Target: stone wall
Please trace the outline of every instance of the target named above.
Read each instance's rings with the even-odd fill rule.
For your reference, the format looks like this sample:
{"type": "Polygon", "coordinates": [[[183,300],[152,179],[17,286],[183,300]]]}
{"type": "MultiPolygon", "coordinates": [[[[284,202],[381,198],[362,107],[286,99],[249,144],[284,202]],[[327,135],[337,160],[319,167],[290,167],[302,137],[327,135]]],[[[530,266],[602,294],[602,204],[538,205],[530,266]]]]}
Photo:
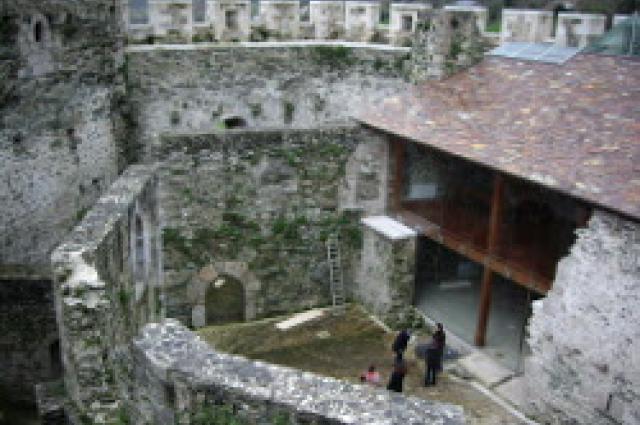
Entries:
{"type": "Polygon", "coordinates": [[[389,30],[391,43],[395,45],[403,45],[410,46],[414,36],[417,26],[419,12],[431,9],[431,4],[406,1],[404,2],[392,2],[390,5],[390,19],[389,30]]]}
{"type": "Polygon", "coordinates": [[[52,282],[48,279],[30,278],[0,279],[0,367],[2,379],[0,381],[0,401],[5,403],[35,405],[35,384],[42,381],[61,377],[60,357],[57,343],[58,339],[53,302],[52,282]]]}
{"type": "Polygon", "coordinates": [[[570,254],[559,263],[553,287],[545,299],[535,303],[529,329],[532,354],[525,364],[525,374],[528,384],[527,400],[531,400],[532,413],[546,423],[640,424],[640,331],[638,325],[640,317],[640,224],[600,211],[595,211],[587,228],[578,230],[578,239],[570,254]]]}
{"type": "Polygon", "coordinates": [[[249,319],[330,303],[325,240],[329,233],[341,233],[346,282],[350,285],[354,278],[353,266],[358,264],[361,235],[358,219],[362,213],[377,214],[384,212],[386,196],[385,189],[387,163],[386,143],[383,137],[358,127],[333,127],[310,130],[240,130],[193,136],[164,136],[158,158],[164,162],[160,168],[162,217],[166,258],[165,277],[168,294],[168,315],[195,326],[204,326],[206,292],[220,277],[240,281],[244,288],[246,305],[245,318],[249,319]]]}
{"type": "Polygon", "coordinates": [[[369,217],[362,220],[364,231],[361,259],[361,266],[354,290],[354,297],[369,310],[393,327],[402,326],[408,319],[413,302],[415,286],[415,264],[416,236],[415,232],[398,222],[386,217],[369,217]]]}
{"type": "Polygon", "coordinates": [[[223,46],[187,46],[183,48],[152,46],[130,46],[128,54],[129,92],[140,143],[148,150],[157,144],[161,133],[203,133],[223,129],[226,118],[239,117],[249,127],[278,127],[307,128],[324,123],[342,120],[368,104],[377,102],[405,87],[406,83],[401,78],[403,66],[409,49],[378,46],[354,47],[350,44],[257,43],[223,46]]]}
{"type": "Polygon", "coordinates": [[[280,39],[285,40],[298,39],[300,34],[300,5],[298,0],[264,0],[260,2],[260,13],[262,22],[270,38],[280,39]]]}
{"type": "Polygon", "coordinates": [[[438,424],[455,425],[464,423],[464,415],[460,407],[399,395],[365,385],[358,385],[297,370],[253,361],[217,352],[187,329],[174,321],[168,320],[160,324],[152,324],[145,327],[140,338],[135,341],[136,394],[133,398],[132,423],[141,424],[166,425],[195,423],[194,418],[210,409],[226,405],[239,416],[251,424],[280,423],[293,424],[438,424]]]}
{"type": "Polygon", "coordinates": [[[131,369],[133,364],[129,348],[130,341],[143,325],[161,317],[161,243],[158,220],[157,180],[149,166],[134,166],[129,169],[96,204],[62,244],[52,254],[56,313],[64,371],[65,388],[70,402],[70,415],[84,422],[103,423],[115,420],[122,406],[122,400],[127,400],[131,393],[131,369]]]}
{"type": "Polygon", "coordinates": [[[372,41],[375,33],[376,27],[379,22],[380,16],[380,3],[376,0],[369,1],[365,0],[346,0],[344,7],[345,12],[344,16],[345,34],[346,39],[352,41],[368,42],[372,41]]]}
{"type": "Polygon", "coordinates": [[[330,0],[311,0],[309,5],[310,11],[310,21],[313,25],[314,29],[314,37],[319,40],[334,39],[338,39],[344,37],[344,5],[342,1],[330,0]]]}
{"type": "Polygon", "coordinates": [[[431,79],[443,79],[480,61],[484,56],[485,43],[479,31],[476,15],[471,12],[466,12],[443,10],[420,12],[418,19],[417,31],[412,47],[410,71],[411,81],[418,82],[431,79]]]}
{"type": "Polygon", "coordinates": [[[118,147],[116,142],[119,126],[112,113],[124,86],[119,71],[123,61],[121,36],[116,3],[110,0],[84,0],[72,2],[52,0],[17,0],[0,4],[0,165],[0,203],[3,207],[0,224],[0,267],[10,264],[40,266],[46,274],[49,253],[100,194],[114,179],[118,171],[118,147]]]}

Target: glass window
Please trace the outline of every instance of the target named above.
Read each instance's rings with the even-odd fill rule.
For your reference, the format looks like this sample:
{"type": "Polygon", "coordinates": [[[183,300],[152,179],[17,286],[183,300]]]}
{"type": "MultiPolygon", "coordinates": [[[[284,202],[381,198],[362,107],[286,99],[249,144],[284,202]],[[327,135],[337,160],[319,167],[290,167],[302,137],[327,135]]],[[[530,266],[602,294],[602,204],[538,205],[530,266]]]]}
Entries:
{"type": "Polygon", "coordinates": [[[196,23],[204,23],[206,20],[206,6],[207,8],[206,0],[193,0],[193,21],[196,23]]]}
{"type": "Polygon", "coordinates": [[[148,0],[131,0],[129,4],[129,22],[132,24],[147,24],[149,19],[148,4],[148,0]]]}

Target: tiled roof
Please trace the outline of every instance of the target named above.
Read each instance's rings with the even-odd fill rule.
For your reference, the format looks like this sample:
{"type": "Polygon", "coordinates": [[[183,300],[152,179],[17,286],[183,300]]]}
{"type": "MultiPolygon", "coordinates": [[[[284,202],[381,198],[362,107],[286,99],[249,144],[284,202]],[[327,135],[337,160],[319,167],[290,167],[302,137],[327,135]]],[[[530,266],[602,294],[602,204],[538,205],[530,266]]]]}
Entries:
{"type": "Polygon", "coordinates": [[[581,54],[562,65],[557,65],[487,56],[480,64],[443,81],[428,82],[371,107],[356,118],[363,123],[422,143],[487,166],[560,191],[636,218],[640,218],[640,60],[626,58],[581,54]]]}

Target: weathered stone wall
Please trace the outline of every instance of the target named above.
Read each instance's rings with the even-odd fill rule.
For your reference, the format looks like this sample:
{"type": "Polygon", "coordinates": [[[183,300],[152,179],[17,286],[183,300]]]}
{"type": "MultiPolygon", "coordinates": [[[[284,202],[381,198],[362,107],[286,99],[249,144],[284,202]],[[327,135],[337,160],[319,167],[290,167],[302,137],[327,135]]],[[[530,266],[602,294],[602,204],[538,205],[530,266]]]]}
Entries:
{"type": "Polygon", "coordinates": [[[35,405],[35,383],[60,377],[61,372],[59,355],[55,344],[58,339],[53,302],[52,282],[48,279],[0,279],[0,367],[2,379],[0,381],[0,399],[5,403],[19,403],[35,405]]]}
{"type": "Polygon", "coordinates": [[[532,413],[546,423],[632,424],[640,422],[640,327],[640,309],[640,224],[600,211],[595,211],[587,228],[578,231],[578,239],[570,254],[559,263],[553,287],[545,299],[535,303],[529,329],[532,354],[525,364],[525,374],[532,413]]]}
{"type": "Polygon", "coordinates": [[[131,393],[131,369],[133,364],[129,347],[132,338],[145,323],[161,318],[161,244],[158,217],[157,180],[149,166],[134,166],[129,169],[96,204],[62,244],[52,253],[56,314],[59,331],[66,392],[71,402],[71,414],[84,422],[103,423],[116,420],[122,400],[127,400],[131,393]]]}
{"type": "Polygon", "coordinates": [[[321,40],[332,39],[338,39],[344,37],[344,5],[342,1],[330,0],[311,0],[309,5],[310,11],[310,21],[313,25],[314,29],[314,38],[321,40]]]}
{"type": "Polygon", "coordinates": [[[159,324],[150,324],[145,327],[140,338],[135,341],[136,392],[133,398],[133,423],[140,424],[168,425],[193,423],[194,416],[213,406],[227,405],[252,424],[272,423],[274,418],[279,417],[278,423],[297,424],[440,424],[455,425],[465,423],[461,407],[398,395],[366,385],[357,385],[288,368],[267,364],[216,352],[189,330],[171,319],[159,324]]]}
{"type": "Polygon", "coordinates": [[[134,107],[134,116],[138,126],[140,143],[148,150],[158,143],[158,136],[163,133],[210,132],[221,128],[226,117],[240,117],[251,127],[279,127],[308,128],[324,123],[344,119],[357,110],[397,92],[407,84],[401,78],[403,65],[408,53],[407,48],[375,47],[353,47],[349,44],[322,45],[303,43],[282,43],[276,44],[256,43],[247,45],[207,46],[186,46],[182,48],[162,48],[158,46],[135,46],[129,48],[128,61],[130,99],[134,107]]]}
{"type": "Polygon", "coordinates": [[[471,12],[465,12],[442,10],[420,12],[416,35],[412,47],[410,71],[410,77],[412,81],[419,82],[430,79],[443,79],[480,61],[484,56],[485,43],[481,36],[477,23],[476,15],[471,12]]]}
{"type": "Polygon", "coordinates": [[[431,9],[431,5],[424,3],[405,1],[407,2],[392,2],[390,5],[390,18],[389,31],[391,43],[395,45],[403,45],[410,46],[413,39],[417,25],[419,12],[431,9]],[[410,21],[411,25],[407,27],[404,26],[410,21]]]}
{"type": "Polygon", "coordinates": [[[265,28],[268,32],[270,38],[285,40],[298,39],[300,32],[300,5],[298,0],[264,0],[260,2],[260,13],[262,22],[265,28]]]}
{"type": "Polygon", "coordinates": [[[511,42],[521,42],[540,43],[548,40],[552,38],[554,20],[552,11],[538,10],[503,9],[502,14],[502,23],[500,43],[511,42]]]}
{"type": "Polygon", "coordinates": [[[345,12],[344,16],[345,34],[346,39],[352,41],[369,42],[373,40],[376,28],[380,18],[380,3],[376,0],[369,1],[367,0],[346,0],[344,8],[345,12]]]}
{"type": "Polygon", "coordinates": [[[415,285],[415,257],[416,241],[414,232],[397,222],[385,217],[384,220],[389,222],[386,229],[375,226],[381,217],[363,219],[363,229],[364,229],[360,272],[354,291],[354,297],[368,309],[392,326],[406,322],[410,309],[413,304],[415,285]],[[393,235],[399,228],[401,233],[393,235]]]}
{"type": "Polygon", "coordinates": [[[362,212],[373,214],[384,212],[386,196],[385,187],[387,163],[386,144],[383,137],[357,127],[334,127],[309,130],[248,130],[196,136],[164,136],[159,156],[163,163],[160,172],[162,181],[161,200],[164,229],[168,315],[197,326],[203,326],[205,292],[208,287],[224,276],[239,280],[245,289],[247,319],[329,303],[328,268],[324,243],[329,232],[341,233],[346,280],[352,283],[361,241],[358,219],[362,212]]]}
{"type": "Polygon", "coordinates": [[[118,72],[123,59],[117,5],[111,0],[83,0],[74,2],[55,0],[17,0],[0,3],[0,203],[2,210],[0,217],[0,265],[15,264],[46,267],[48,256],[55,245],[118,174],[117,124],[112,114],[123,81],[118,72]]]}

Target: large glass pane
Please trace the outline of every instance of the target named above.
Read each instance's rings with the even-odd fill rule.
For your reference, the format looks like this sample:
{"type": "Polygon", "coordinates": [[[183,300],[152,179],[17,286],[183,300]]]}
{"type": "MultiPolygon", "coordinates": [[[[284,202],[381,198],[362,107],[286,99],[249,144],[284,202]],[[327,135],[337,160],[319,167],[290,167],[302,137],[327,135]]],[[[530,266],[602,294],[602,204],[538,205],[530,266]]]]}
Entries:
{"type": "Polygon", "coordinates": [[[426,238],[420,238],[418,242],[416,284],[416,296],[415,305],[429,317],[444,324],[446,329],[472,345],[474,338],[478,314],[478,304],[482,274],[481,266],[426,238]]]}
{"type": "Polygon", "coordinates": [[[491,304],[486,340],[485,350],[496,359],[512,370],[519,372],[523,371],[523,356],[529,354],[530,350],[526,340],[525,327],[531,312],[531,302],[540,296],[510,280],[499,275],[494,275],[491,304]]]}

